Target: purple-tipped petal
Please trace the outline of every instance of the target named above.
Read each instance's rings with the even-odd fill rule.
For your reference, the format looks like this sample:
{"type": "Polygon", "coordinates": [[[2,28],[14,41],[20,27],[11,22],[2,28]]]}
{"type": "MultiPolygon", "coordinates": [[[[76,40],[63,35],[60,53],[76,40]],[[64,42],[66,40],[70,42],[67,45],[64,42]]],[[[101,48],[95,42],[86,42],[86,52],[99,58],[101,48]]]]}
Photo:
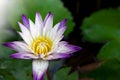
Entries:
{"type": "Polygon", "coordinates": [[[48,33],[52,30],[53,24],[53,15],[49,12],[46,17],[44,21],[44,25],[43,34],[44,35],[50,34],[48,33]]]}
{"type": "Polygon", "coordinates": [[[42,18],[39,12],[36,12],[36,21],[42,21],[42,18]]]}
{"type": "Polygon", "coordinates": [[[62,27],[66,27],[65,24],[66,26],[67,19],[63,19],[60,23],[58,29],[58,30],[62,28],[62,27]]]}
{"type": "Polygon", "coordinates": [[[24,41],[28,44],[30,44],[33,39],[33,38],[30,32],[24,25],[19,22],[18,23],[18,24],[20,28],[21,32],[18,32],[24,41]]]}
{"type": "Polygon", "coordinates": [[[58,48],[57,47],[55,51],[54,49],[54,53],[66,53],[70,54],[80,50],[82,49],[78,46],[68,44],[66,41],[61,41],[60,43],[59,41],[58,48]]]}
{"type": "Polygon", "coordinates": [[[33,70],[33,79],[36,80],[43,80],[43,78],[48,68],[48,64],[49,65],[48,61],[38,60],[33,60],[32,66],[33,70]]]}
{"type": "Polygon", "coordinates": [[[3,45],[8,47],[16,51],[21,52],[30,52],[30,51],[27,45],[23,42],[17,41],[13,41],[15,42],[7,42],[3,44],[3,45]]]}
{"type": "Polygon", "coordinates": [[[73,53],[78,51],[82,49],[81,47],[73,45],[66,45],[66,48],[67,46],[70,50],[70,53],[73,53]]]}
{"type": "Polygon", "coordinates": [[[21,52],[19,53],[11,54],[10,57],[12,58],[25,59],[38,59],[38,56],[37,58],[34,54],[30,53],[27,53],[21,52]]]}
{"type": "Polygon", "coordinates": [[[23,23],[27,29],[30,29],[29,21],[25,15],[23,13],[22,18],[23,23]]]}
{"type": "Polygon", "coordinates": [[[70,54],[64,53],[52,53],[52,54],[45,58],[43,59],[46,60],[50,60],[63,58],[69,58],[70,56],[70,54]]]}
{"type": "Polygon", "coordinates": [[[69,43],[65,41],[61,41],[58,45],[58,47],[54,49],[52,53],[51,52],[49,56],[44,58],[44,60],[50,60],[62,58],[69,58],[71,54],[72,53],[76,52],[82,49],[78,46],[67,44],[69,43]]]}
{"type": "Polygon", "coordinates": [[[41,35],[39,36],[42,36],[43,28],[43,21],[41,16],[39,12],[36,13],[35,24],[37,28],[36,32],[39,32],[37,33],[41,35]]]}
{"type": "Polygon", "coordinates": [[[60,23],[59,22],[56,26],[55,24],[54,31],[52,33],[56,34],[54,36],[54,42],[58,42],[57,43],[62,39],[64,35],[62,34],[65,32],[66,28],[65,24],[66,24],[67,19],[62,20],[60,23]]]}
{"type": "Polygon", "coordinates": [[[52,14],[50,11],[45,18],[44,21],[44,26],[49,18],[50,16],[51,18],[52,14]]]}

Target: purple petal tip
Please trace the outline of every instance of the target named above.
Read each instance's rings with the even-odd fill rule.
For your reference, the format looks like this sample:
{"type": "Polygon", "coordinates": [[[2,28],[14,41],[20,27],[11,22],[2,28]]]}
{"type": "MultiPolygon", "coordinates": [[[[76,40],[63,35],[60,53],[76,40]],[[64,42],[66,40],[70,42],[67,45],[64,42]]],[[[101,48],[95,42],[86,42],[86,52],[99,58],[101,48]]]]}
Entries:
{"type": "Polygon", "coordinates": [[[40,13],[38,12],[36,12],[36,15],[40,15],[40,13]]]}
{"type": "Polygon", "coordinates": [[[23,14],[22,13],[22,18],[26,18],[27,17],[23,14]]]}
{"type": "Polygon", "coordinates": [[[27,21],[28,20],[26,16],[23,14],[22,15],[22,19],[23,23],[27,21]]]}
{"type": "Polygon", "coordinates": [[[82,49],[81,47],[72,45],[67,47],[71,48],[69,49],[72,50],[71,53],[76,52],[82,49]]]}
{"type": "Polygon", "coordinates": [[[48,12],[49,15],[53,13],[49,12],[48,12]]]}
{"type": "Polygon", "coordinates": [[[47,18],[50,17],[54,16],[53,15],[50,11],[47,16],[47,18]]]}
{"type": "Polygon", "coordinates": [[[50,11],[46,16],[44,20],[44,25],[45,25],[48,19],[51,18],[52,18],[53,15],[50,11]]]}
{"type": "Polygon", "coordinates": [[[9,57],[12,58],[16,58],[11,54],[9,57]]]}
{"type": "Polygon", "coordinates": [[[14,54],[12,54],[8,57],[13,58],[18,58],[18,56],[14,54]]]}
{"type": "Polygon", "coordinates": [[[22,19],[23,23],[25,26],[25,27],[29,29],[29,22],[27,18],[23,13],[22,15],[22,19]]]}
{"type": "Polygon", "coordinates": [[[10,46],[14,43],[10,42],[5,42],[7,43],[3,43],[2,45],[8,47],[12,47],[10,46]]]}
{"type": "Polygon", "coordinates": [[[73,49],[76,51],[74,52],[81,50],[82,48],[78,46],[74,46],[73,49]]]}
{"type": "Polygon", "coordinates": [[[64,27],[67,28],[65,27],[67,20],[68,19],[63,19],[60,23],[58,30],[59,29],[60,29],[64,27]]]}
{"type": "Polygon", "coordinates": [[[65,19],[62,20],[66,23],[67,21],[66,17],[65,19]]]}

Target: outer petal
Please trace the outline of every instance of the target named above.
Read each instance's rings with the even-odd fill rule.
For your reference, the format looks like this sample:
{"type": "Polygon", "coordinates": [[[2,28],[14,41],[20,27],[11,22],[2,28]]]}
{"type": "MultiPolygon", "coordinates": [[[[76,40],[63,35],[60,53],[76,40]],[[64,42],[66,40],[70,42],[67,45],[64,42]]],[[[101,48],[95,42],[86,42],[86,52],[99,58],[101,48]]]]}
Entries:
{"type": "Polygon", "coordinates": [[[49,33],[47,32],[51,31],[53,24],[53,15],[49,12],[46,17],[44,21],[44,24],[43,35],[48,35],[49,33]]]}
{"type": "Polygon", "coordinates": [[[33,68],[33,76],[34,80],[43,80],[43,78],[47,70],[49,64],[48,61],[37,60],[33,60],[32,66],[33,68]]]}
{"type": "Polygon", "coordinates": [[[58,48],[56,48],[55,52],[58,53],[67,53],[68,54],[73,53],[82,49],[81,47],[73,45],[67,44],[69,43],[65,41],[61,41],[60,43],[59,41],[58,48]]]}
{"type": "Polygon", "coordinates": [[[37,30],[41,37],[42,35],[43,27],[43,23],[42,18],[39,12],[36,13],[35,24],[37,28],[38,26],[38,29],[37,30]]]}
{"type": "MultiPolygon", "coordinates": [[[[49,36],[52,40],[56,39],[58,31],[62,28],[66,28],[65,24],[66,24],[67,19],[65,19],[55,25],[51,31],[49,35],[49,36]]],[[[62,35],[64,34],[59,34],[62,35]]],[[[63,30],[63,32],[64,32],[64,31],[63,30]]]]}
{"type": "Polygon", "coordinates": [[[58,30],[63,27],[65,27],[67,20],[68,19],[63,19],[60,23],[59,27],[58,25],[58,30]]]}
{"type": "Polygon", "coordinates": [[[37,57],[31,53],[27,53],[22,52],[18,53],[12,54],[9,56],[13,58],[26,59],[38,59],[38,57],[37,57]]]}
{"type": "Polygon", "coordinates": [[[38,37],[39,33],[38,25],[37,27],[29,18],[30,27],[30,31],[33,38],[34,38],[38,37]]]}
{"type": "Polygon", "coordinates": [[[57,43],[63,38],[63,33],[64,33],[66,29],[66,25],[65,27],[67,20],[68,19],[65,19],[61,21],[58,27],[55,37],[54,42],[57,43]]]}
{"type": "Polygon", "coordinates": [[[16,51],[21,52],[31,52],[27,45],[28,44],[26,44],[23,42],[17,41],[13,41],[15,42],[8,42],[3,44],[3,45],[8,47],[16,51]]]}
{"type": "Polygon", "coordinates": [[[23,23],[27,29],[31,29],[30,28],[29,22],[27,18],[23,13],[22,18],[23,23]]]}
{"type": "Polygon", "coordinates": [[[30,44],[33,39],[32,38],[30,31],[22,24],[18,22],[20,28],[22,32],[19,32],[20,35],[27,44],[30,44]]]}
{"type": "Polygon", "coordinates": [[[59,53],[55,54],[57,53],[53,53],[47,57],[43,58],[45,60],[50,60],[63,58],[69,58],[70,56],[70,54],[63,53],[59,53]]]}
{"type": "Polygon", "coordinates": [[[64,41],[61,41],[58,45],[58,47],[53,50],[49,55],[48,57],[44,58],[44,60],[49,60],[62,58],[66,58],[70,57],[71,53],[73,53],[81,49],[80,47],[73,45],[71,45],[64,41]]]}
{"type": "Polygon", "coordinates": [[[56,34],[55,38],[53,42],[56,44],[58,44],[59,41],[63,39],[62,38],[65,36],[63,34],[66,29],[66,27],[63,27],[59,29],[59,30],[56,34]]]}

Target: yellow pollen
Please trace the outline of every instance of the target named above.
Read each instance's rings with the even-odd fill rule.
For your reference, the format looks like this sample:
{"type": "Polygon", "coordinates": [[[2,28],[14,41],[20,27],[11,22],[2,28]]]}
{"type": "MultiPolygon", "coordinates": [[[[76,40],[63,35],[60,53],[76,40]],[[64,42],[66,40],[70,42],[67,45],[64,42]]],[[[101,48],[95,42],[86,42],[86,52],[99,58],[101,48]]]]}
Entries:
{"type": "Polygon", "coordinates": [[[43,54],[46,56],[48,55],[48,52],[50,52],[52,48],[53,43],[52,42],[49,38],[44,37],[40,37],[40,36],[36,38],[32,41],[32,42],[30,46],[30,47],[33,51],[36,56],[43,54]]]}

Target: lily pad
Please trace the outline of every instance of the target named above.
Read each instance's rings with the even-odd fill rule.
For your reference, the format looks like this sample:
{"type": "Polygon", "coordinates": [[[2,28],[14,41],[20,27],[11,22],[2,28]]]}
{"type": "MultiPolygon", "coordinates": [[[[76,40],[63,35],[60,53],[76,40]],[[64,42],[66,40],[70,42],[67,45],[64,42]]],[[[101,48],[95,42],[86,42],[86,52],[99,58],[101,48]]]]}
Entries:
{"type": "Polygon", "coordinates": [[[9,59],[5,58],[1,58],[3,59],[0,59],[0,75],[3,76],[3,80],[8,80],[8,79],[11,80],[32,80],[32,68],[31,67],[32,65],[30,59],[29,61],[25,60],[10,59],[8,58],[9,59]],[[7,76],[7,79],[6,78],[7,76]]]}
{"type": "Polygon", "coordinates": [[[108,9],[104,10],[101,10],[94,13],[89,17],[84,19],[82,26],[82,32],[84,37],[87,41],[96,42],[105,42],[111,40],[115,40],[120,39],[120,10],[118,9],[108,9]]]}
{"type": "Polygon", "coordinates": [[[120,61],[120,40],[114,40],[112,41],[111,41],[105,44],[101,49],[98,55],[98,58],[101,60],[116,59],[120,61]]]}
{"type": "Polygon", "coordinates": [[[54,80],[62,80],[60,79],[65,80],[78,80],[78,76],[77,72],[73,73],[69,75],[68,74],[68,73],[70,69],[71,68],[63,68],[59,70],[58,70],[54,76],[54,80]]]}

